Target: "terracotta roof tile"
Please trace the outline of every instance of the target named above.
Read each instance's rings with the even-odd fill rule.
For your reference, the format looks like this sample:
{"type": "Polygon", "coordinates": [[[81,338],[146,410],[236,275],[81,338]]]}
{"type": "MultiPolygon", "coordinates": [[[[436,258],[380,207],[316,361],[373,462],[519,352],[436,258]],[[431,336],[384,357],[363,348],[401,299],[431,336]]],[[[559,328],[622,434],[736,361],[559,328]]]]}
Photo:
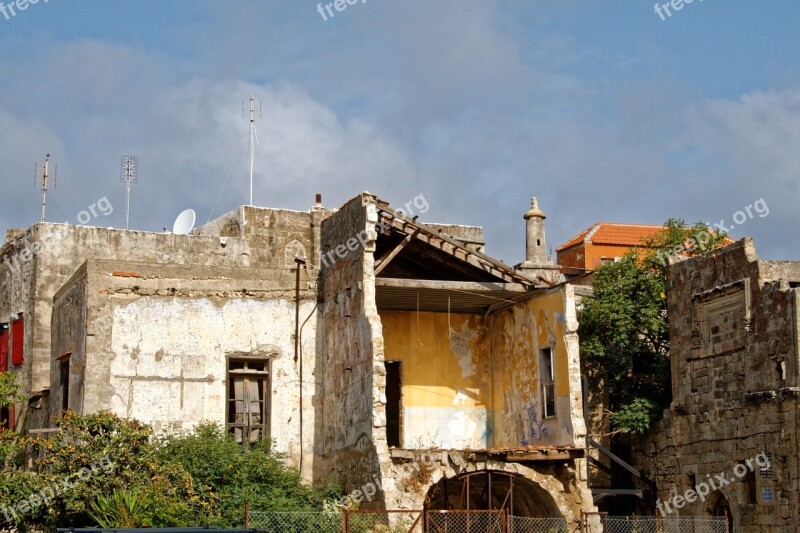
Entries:
{"type": "Polygon", "coordinates": [[[592,244],[598,244],[628,246],[642,246],[642,240],[655,234],[663,229],[662,225],[625,224],[620,223],[597,222],[579,234],[569,240],[557,248],[557,252],[563,251],[576,245],[588,239],[592,244]]]}

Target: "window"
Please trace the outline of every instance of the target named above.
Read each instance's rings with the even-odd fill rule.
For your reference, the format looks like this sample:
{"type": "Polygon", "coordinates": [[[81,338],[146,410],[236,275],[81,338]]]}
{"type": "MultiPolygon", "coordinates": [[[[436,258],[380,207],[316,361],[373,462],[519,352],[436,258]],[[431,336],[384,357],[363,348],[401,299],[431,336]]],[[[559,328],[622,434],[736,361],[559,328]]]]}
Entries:
{"type": "Polygon", "coordinates": [[[9,337],[9,328],[7,323],[2,323],[4,324],[0,324],[0,372],[4,372],[8,370],[9,337]]]}
{"type": "Polygon", "coordinates": [[[269,436],[269,361],[261,358],[228,359],[227,422],[226,426],[228,431],[234,434],[236,441],[245,443],[254,442],[269,436]]]}
{"type": "Polygon", "coordinates": [[[0,408],[0,431],[4,429],[9,429],[13,431],[15,428],[15,405],[10,405],[12,406],[0,408]]]}
{"type": "Polygon", "coordinates": [[[386,375],[386,426],[387,446],[400,448],[402,443],[401,437],[402,407],[402,363],[398,361],[385,361],[386,375]]]}
{"type": "Polygon", "coordinates": [[[22,366],[24,359],[23,355],[24,337],[24,325],[22,316],[20,315],[18,319],[11,322],[11,363],[16,366],[22,366]]]}
{"type": "Polygon", "coordinates": [[[71,353],[67,352],[58,357],[56,361],[59,361],[59,382],[61,390],[61,410],[65,410],[69,409],[69,397],[70,375],[70,361],[71,353]]]}
{"type": "Polygon", "coordinates": [[[556,416],[555,409],[555,389],[554,376],[553,353],[552,348],[540,349],[539,365],[542,394],[543,413],[545,418],[556,416]]]}
{"type": "Polygon", "coordinates": [[[748,468],[745,461],[740,461],[739,464],[744,466],[746,473],[742,479],[742,481],[745,499],[745,503],[749,504],[753,504],[757,503],[757,489],[755,472],[748,468]]]}

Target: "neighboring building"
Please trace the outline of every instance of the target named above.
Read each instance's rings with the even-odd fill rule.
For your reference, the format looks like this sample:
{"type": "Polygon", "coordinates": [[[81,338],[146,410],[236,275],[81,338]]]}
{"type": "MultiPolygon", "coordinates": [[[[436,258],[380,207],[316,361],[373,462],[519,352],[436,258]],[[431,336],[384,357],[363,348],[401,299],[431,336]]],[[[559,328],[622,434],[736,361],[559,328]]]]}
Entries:
{"type": "Polygon", "coordinates": [[[673,402],[663,419],[648,438],[642,440],[633,462],[656,482],[661,512],[669,516],[704,516],[728,514],[732,531],[747,533],[800,532],[800,458],[799,420],[800,368],[800,262],[759,260],[751,239],[744,239],[722,249],[680,261],[672,259],[668,272],[668,302],[673,402]],[[704,498],[694,497],[689,502],[673,499],[703,485],[704,498]]]}
{"type": "Polygon", "coordinates": [[[615,261],[622,257],[632,249],[638,249],[645,248],[644,240],[656,235],[664,229],[664,225],[650,225],[597,222],[557,248],[557,263],[567,275],[575,276],[598,269],[603,263],[615,261]]]}
{"type": "Polygon", "coordinates": [[[462,509],[511,508],[516,515],[563,517],[576,524],[581,512],[595,510],[586,484],[585,441],[574,293],[571,285],[540,281],[556,269],[545,261],[544,213],[526,214],[527,243],[526,262],[519,271],[483,254],[483,231],[474,227],[423,224],[365,192],[333,211],[316,204],[308,213],[244,206],[184,236],[43,223],[13,237],[0,251],[0,316],[10,317],[2,336],[11,352],[6,358],[31,397],[12,417],[24,430],[47,429],[63,407],[86,413],[104,409],[153,424],[157,431],[173,425],[189,428],[204,420],[218,421],[242,441],[268,435],[309,482],[334,476],[348,492],[377,481],[379,490],[367,507],[394,509],[462,509]],[[431,449],[434,459],[430,476],[407,474],[409,463],[431,449]]]}

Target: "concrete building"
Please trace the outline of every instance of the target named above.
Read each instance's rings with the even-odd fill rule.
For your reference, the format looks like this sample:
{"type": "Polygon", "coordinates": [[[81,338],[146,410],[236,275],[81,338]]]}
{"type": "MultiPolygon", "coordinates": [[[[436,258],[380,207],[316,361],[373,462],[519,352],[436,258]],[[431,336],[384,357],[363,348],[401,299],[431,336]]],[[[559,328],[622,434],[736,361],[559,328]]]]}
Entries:
{"type": "MultiPolygon", "coordinates": [[[[13,236],[0,250],[0,316],[9,317],[3,332],[9,368],[20,376],[30,400],[9,415],[24,430],[48,428],[64,407],[85,413],[105,409],[150,423],[158,430],[171,426],[189,428],[206,419],[223,424],[242,441],[268,436],[310,482],[334,476],[348,492],[374,483],[379,488],[365,507],[392,509],[480,509],[509,507],[516,515],[563,517],[576,523],[581,511],[594,510],[585,479],[585,440],[574,294],[572,287],[538,279],[553,268],[536,250],[527,250],[525,268],[515,269],[484,254],[481,228],[424,224],[366,192],[333,211],[318,204],[306,212],[244,206],[184,236],[44,223],[13,236]],[[432,460],[425,476],[409,474],[409,467],[424,451],[432,460]]],[[[544,251],[544,216],[525,216],[528,247],[537,242],[544,251]]]]}
{"type": "Polygon", "coordinates": [[[704,516],[728,514],[733,532],[800,532],[800,462],[798,413],[800,333],[800,262],[759,260],[751,239],[744,239],[714,252],[672,263],[668,271],[668,302],[673,402],[654,432],[641,442],[633,461],[656,483],[660,512],[668,516],[704,516]]]}

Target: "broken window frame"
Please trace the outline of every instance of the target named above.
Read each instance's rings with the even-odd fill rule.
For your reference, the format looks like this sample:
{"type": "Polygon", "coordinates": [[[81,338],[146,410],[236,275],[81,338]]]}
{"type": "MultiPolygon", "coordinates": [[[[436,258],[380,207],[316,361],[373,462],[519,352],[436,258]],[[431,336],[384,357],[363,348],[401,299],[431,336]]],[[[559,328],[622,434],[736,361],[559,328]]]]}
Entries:
{"type": "Polygon", "coordinates": [[[539,371],[541,388],[542,414],[544,418],[552,418],[556,417],[555,400],[555,376],[554,351],[552,347],[548,347],[539,350],[539,371]]]}
{"type": "Polygon", "coordinates": [[[236,441],[246,446],[250,444],[270,437],[270,376],[271,360],[267,357],[231,356],[227,358],[226,387],[226,431],[233,434],[236,441]],[[237,382],[242,384],[238,392],[239,398],[237,398],[237,382]],[[250,397],[254,393],[259,397],[254,400],[250,397]]]}

